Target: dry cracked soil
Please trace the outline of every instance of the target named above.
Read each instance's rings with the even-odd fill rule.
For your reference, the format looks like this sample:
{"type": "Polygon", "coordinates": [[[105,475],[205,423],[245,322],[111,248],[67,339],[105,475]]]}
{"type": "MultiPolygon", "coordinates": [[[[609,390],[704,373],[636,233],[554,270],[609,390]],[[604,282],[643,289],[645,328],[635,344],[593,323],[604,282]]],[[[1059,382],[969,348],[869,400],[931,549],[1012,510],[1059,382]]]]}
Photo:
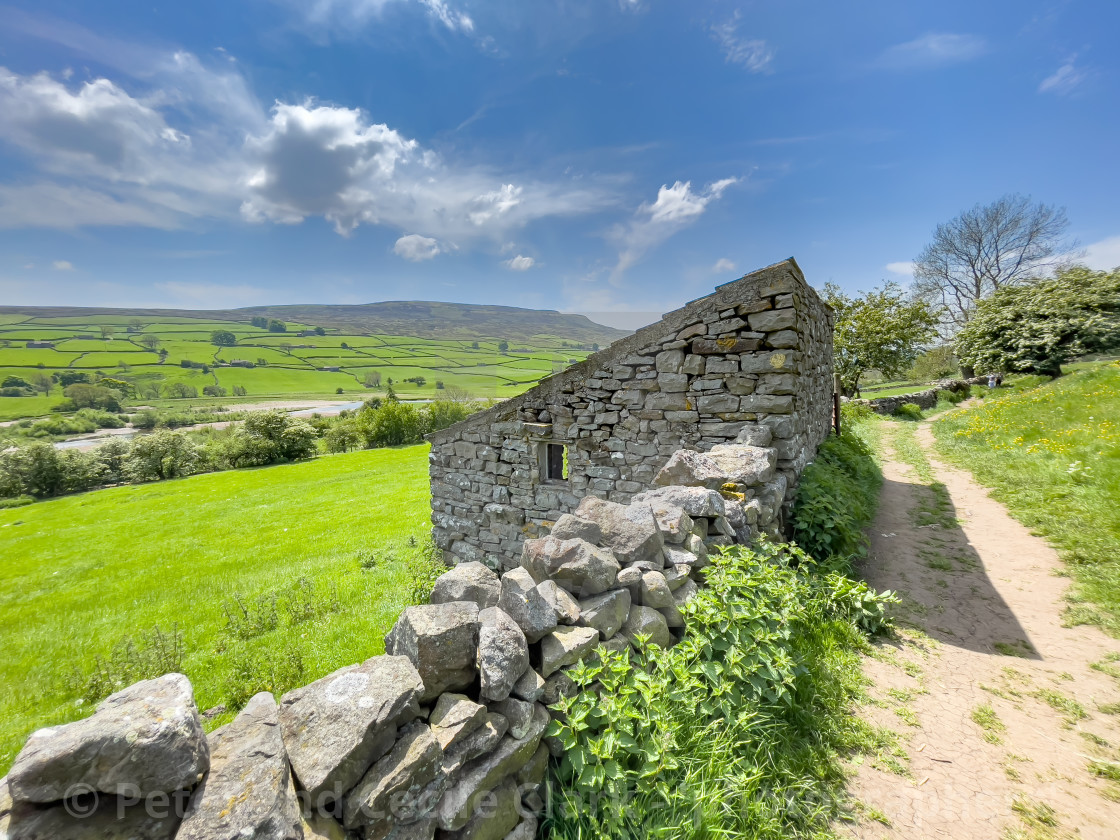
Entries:
{"type": "Polygon", "coordinates": [[[871,534],[871,549],[860,570],[871,586],[898,592],[897,634],[874,645],[865,662],[869,698],[859,713],[882,734],[881,750],[854,760],[848,789],[858,802],[855,821],[838,829],[854,838],[928,838],[1028,840],[1051,838],[1119,839],[1120,824],[1120,643],[1095,627],[1063,625],[1068,581],[1056,551],[1018,522],[967,473],[936,460],[930,424],[883,423],[883,490],[871,534]]]}

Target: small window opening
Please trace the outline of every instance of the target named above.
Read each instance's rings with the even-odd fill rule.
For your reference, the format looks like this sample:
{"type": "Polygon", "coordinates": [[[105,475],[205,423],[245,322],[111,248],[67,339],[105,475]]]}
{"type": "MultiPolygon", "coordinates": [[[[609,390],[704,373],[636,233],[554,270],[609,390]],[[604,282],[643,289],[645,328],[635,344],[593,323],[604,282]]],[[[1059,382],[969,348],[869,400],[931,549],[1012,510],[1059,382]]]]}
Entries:
{"type": "Polygon", "coordinates": [[[561,444],[545,444],[545,480],[568,480],[568,456],[567,447],[561,444]]]}

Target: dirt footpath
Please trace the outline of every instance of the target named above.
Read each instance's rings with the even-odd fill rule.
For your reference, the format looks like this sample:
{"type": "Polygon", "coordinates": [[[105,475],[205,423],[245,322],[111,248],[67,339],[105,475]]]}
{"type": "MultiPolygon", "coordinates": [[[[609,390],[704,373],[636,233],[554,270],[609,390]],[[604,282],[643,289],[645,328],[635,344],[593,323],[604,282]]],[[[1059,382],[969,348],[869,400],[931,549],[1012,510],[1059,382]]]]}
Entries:
{"type": "Polygon", "coordinates": [[[899,638],[878,644],[865,664],[871,700],[860,714],[883,730],[883,751],[856,767],[848,790],[864,805],[859,822],[839,830],[857,838],[1083,838],[1118,840],[1120,833],[1120,642],[1089,626],[1063,627],[1067,579],[1058,575],[1063,566],[1054,550],[1016,521],[967,474],[936,461],[930,424],[914,426],[886,423],[884,481],[869,557],[861,571],[875,588],[897,590],[902,598],[899,638]]]}

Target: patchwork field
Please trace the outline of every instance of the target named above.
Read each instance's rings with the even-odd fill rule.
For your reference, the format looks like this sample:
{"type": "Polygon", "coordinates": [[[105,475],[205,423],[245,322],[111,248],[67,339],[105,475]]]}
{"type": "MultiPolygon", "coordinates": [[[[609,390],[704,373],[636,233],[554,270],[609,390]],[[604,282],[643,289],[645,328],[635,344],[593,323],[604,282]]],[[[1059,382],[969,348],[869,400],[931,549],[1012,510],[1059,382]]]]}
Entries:
{"type": "MultiPolygon", "coordinates": [[[[79,718],[104,694],[145,676],[177,669],[191,677],[201,709],[227,704],[233,710],[258,690],[282,691],[383,651],[383,636],[432,570],[425,549],[428,537],[427,446],[368,450],[290,465],[207,474],[178,480],[100,490],[0,512],[3,574],[0,578],[0,635],[5,641],[0,663],[0,775],[4,775],[30,730],[79,718]]],[[[215,717],[214,725],[229,719],[229,713],[215,717]]]]}
{"type": "MultiPolygon", "coordinates": [[[[310,324],[285,322],[285,332],[275,332],[243,322],[201,318],[138,318],[127,315],[40,317],[6,314],[0,317],[0,381],[15,376],[30,384],[37,375],[51,376],[66,371],[78,371],[127,381],[139,387],[143,402],[160,398],[168,386],[181,381],[199,392],[199,401],[220,401],[220,397],[205,398],[201,390],[208,385],[223,388],[231,398],[235,387],[246,390],[239,402],[281,397],[309,397],[340,396],[356,399],[384,392],[390,384],[402,398],[431,399],[450,389],[461,388],[480,398],[506,398],[526,390],[542,378],[584,359],[598,344],[546,333],[515,340],[481,335],[475,340],[342,332],[339,328],[324,329],[325,335],[298,335],[314,328],[310,324]],[[235,335],[235,346],[216,346],[211,334],[221,329],[235,335]],[[28,342],[53,344],[49,347],[28,347],[28,342]]],[[[60,386],[48,393],[31,396],[0,396],[0,421],[45,414],[63,399],[60,386]]]]}

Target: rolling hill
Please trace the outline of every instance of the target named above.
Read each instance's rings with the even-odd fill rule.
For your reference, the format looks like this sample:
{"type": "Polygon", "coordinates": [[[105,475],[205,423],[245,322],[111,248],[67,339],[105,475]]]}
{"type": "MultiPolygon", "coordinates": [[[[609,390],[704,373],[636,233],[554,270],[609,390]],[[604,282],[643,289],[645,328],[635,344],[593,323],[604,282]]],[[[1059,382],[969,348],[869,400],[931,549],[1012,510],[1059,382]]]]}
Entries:
{"type": "Polygon", "coordinates": [[[247,323],[255,316],[310,326],[320,326],[340,333],[468,340],[488,338],[516,342],[526,342],[541,336],[558,337],[573,343],[604,346],[630,333],[593,322],[583,315],[566,314],[553,310],[537,310],[503,306],[421,301],[391,301],[356,305],[326,305],[306,304],[249,307],[229,310],[190,310],[133,308],[0,306],[0,316],[26,316],[37,319],[79,319],[92,323],[103,316],[163,320],[168,318],[247,323]]]}

